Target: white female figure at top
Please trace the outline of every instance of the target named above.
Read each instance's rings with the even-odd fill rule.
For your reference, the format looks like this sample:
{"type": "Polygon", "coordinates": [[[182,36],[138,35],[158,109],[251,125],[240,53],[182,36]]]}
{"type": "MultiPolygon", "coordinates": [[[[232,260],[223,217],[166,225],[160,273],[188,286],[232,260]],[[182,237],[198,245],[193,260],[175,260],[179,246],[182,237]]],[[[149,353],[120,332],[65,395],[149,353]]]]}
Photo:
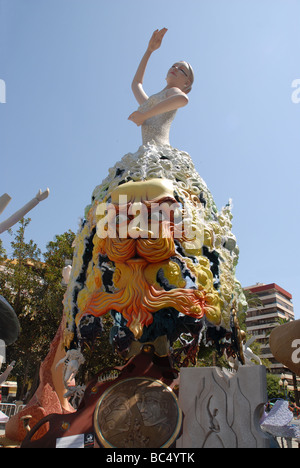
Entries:
{"type": "Polygon", "coordinates": [[[171,124],[178,108],[185,106],[188,102],[187,94],[191,89],[194,79],[194,74],[192,68],[187,62],[181,61],[174,64],[169,70],[166,77],[167,85],[163,90],[149,98],[145,92],[142,85],[147,64],[151,54],[161,46],[162,40],[168,29],[164,28],[154,32],[149,42],[148,47],[140,63],[132,83],[132,89],[135,97],[140,105],[137,111],[133,112],[128,119],[132,121],[138,126],[142,126],[142,137],[144,145],[153,140],[158,145],[169,145],[169,133],[171,124]]]}

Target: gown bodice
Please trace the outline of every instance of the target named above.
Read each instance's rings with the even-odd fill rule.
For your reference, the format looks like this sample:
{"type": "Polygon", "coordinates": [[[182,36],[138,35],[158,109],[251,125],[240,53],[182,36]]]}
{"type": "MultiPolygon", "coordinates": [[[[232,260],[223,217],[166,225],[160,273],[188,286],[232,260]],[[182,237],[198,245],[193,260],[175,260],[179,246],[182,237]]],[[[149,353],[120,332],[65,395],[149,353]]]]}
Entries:
{"type": "MultiPolygon", "coordinates": [[[[159,114],[146,120],[142,126],[142,136],[143,146],[153,140],[157,145],[170,145],[169,139],[169,135],[171,124],[176,114],[176,110],[172,110],[165,113],[159,114]]],[[[165,99],[167,90],[162,90],[162,91],[149,97],[138,109],[139,111],[144,112],[150,109],[165,99]]]]}

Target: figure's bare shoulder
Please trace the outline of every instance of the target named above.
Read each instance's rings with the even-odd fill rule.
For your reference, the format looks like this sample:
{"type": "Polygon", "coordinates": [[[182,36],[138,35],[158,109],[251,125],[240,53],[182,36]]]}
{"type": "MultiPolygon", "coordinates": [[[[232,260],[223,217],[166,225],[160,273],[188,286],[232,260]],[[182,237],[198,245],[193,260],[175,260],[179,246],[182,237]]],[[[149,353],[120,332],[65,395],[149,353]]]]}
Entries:
{"type": "Polygon", "coordinates": [[[166,90],[166,98],[169,98],[175,96],[181,96],[185,98],[188,103],[189,100],[187,94],[186,95],[183,91],[176,87],[173,87],[166,90]]]}

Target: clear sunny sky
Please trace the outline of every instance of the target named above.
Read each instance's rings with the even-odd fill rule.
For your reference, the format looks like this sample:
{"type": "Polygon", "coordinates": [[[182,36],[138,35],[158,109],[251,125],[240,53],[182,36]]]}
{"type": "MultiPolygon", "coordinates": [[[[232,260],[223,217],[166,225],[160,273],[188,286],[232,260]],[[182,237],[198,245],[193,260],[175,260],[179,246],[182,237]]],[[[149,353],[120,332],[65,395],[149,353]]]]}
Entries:
{"type": "MultiPolygon", "coordinates": [[[[161,49],[152,56],[143,85],[149,95],[165,87],[166,71],[173,62],[184,59],[191,63],[195,72],[195,81],[188,106],[179,110],[171,131],[171,145],[191,154],[198,171],[210,189],[220,210],[231,197],[233,201],[233,231],[237,238],[241,254],[236,276],[244,286],[261,282],[278,284],[293,294],[296,318],[300,318],[299,231],[300,227],[299,204],[300,103],[292,101],[292,84],[300,78],[300,0],[150,0],[0,0],[0,84],[5,84],[5,103],[0,89],[0,122],[1,194],[8,192],[13,199],[0,219],[10,215],[33,197],[39,189],[50,188],[50,197],[31,212],[32,222],[28,231],[28,241],[31,237],[43,251],[50,240],[69,229],[77,231],[79,221],[95,187],[106,177],[109,169],[128,152],[135,152],[141,143],[140,129],[126,119],[138,107],[129,87],[136,68],[154,29],[168,27],[161,49]]],[[[9,254],[9,236],[2,233],[1,237],[9,254]]]]}

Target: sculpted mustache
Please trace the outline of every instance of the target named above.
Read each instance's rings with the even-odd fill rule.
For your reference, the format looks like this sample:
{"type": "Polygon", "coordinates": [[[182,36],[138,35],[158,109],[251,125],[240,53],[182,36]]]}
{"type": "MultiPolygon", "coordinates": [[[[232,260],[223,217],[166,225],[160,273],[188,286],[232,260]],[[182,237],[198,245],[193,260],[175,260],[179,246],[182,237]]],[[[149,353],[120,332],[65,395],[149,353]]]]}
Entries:
{"type": "Polygon", "coordinates": [[[109,238],[106,239],[105,251],[110,260],[116,262],[125,262],[132,258],[139,257],[144,259],[151,263],[157,263],[172,257],[175,253],[175,245],[172,237],[149,239],[129,239],[109,238]]]}

